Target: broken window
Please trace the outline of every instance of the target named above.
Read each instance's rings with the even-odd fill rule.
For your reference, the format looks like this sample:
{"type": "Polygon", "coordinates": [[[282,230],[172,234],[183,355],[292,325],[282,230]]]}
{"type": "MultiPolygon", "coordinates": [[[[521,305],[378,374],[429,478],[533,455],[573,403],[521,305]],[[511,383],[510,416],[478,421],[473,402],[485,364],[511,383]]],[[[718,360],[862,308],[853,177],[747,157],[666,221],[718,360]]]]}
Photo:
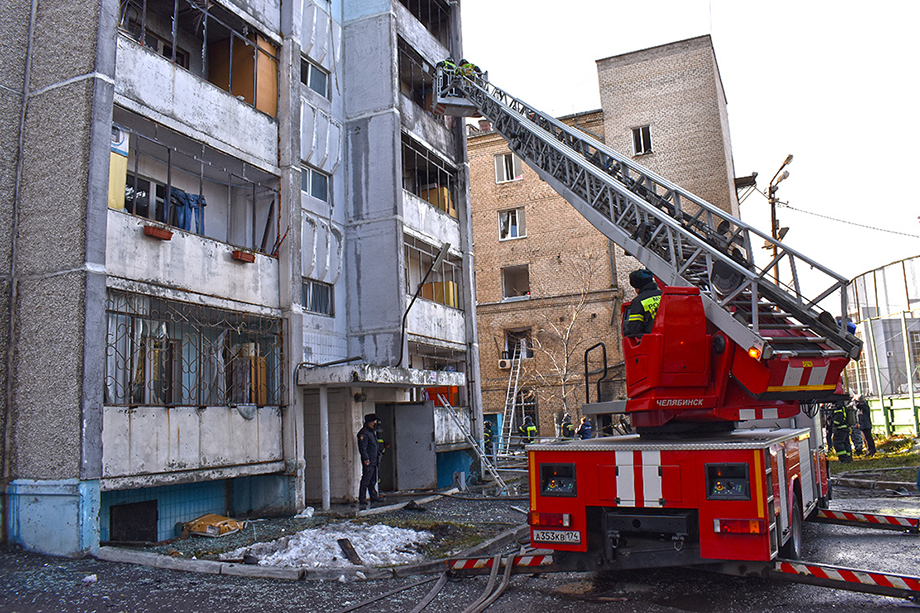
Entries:
{"type": "Polygon", "coordinates": [[[447,161],[403,132],[402,139],[402,159],[403,189],[428,202],[433,206],[457,219],[458,213],[455,203],[457,172],[447,161]]]}
{"type": "Polygon", "coordinates": [[[225,406],[234,404],[281,405],[283,391],[281,319],[173,301],[140,294],[109,290],[106,303],[107,323],[107,345],[105,369],[105,404],[111,406],[225,406]]]}
{"type": "Polygon", "coordinates": [[[412,15],[446,48],[450,48],[451,31],[450,4],[447,0],[400,0],[401,4],[405,6],[412,15]]]}
{"type": "Polygon", "coordinates": [[[420,290],[419,297],[455,308],[462,308],[460,294],[462,271],[460,258],[450,254],[446,257],[438,270],[430,270],[440,252],[440,248],[409,235],[404,235],[406,291],[410,297],[420,290]],[[423,280],[425,285],[418,286],[423,280]]]}
{"type": "Polygon", "coordinates": [[[503,299],[509,299],[525,297],[530,297],[529,274],[529,268],[527,264],[502,268],[502,283],[503,299]]]}
{"type": "Polygon", "coordinates": [[[652,152],[652,147],[650,133],[650,126],[646,125],[646,126],[637,127],[632,129],[633,149],[635,155],[646,154],[652,152]]]}
{"type": "Polygon", "coordinates": [[[524,237],[526,234],[524,219],[524,207],[499,212],[500,240],[524,237]]]}
{"type": "Polygon", "coordinates": [[[507,359],[513,359],[516,350],[519,350],[519,354],[521,358],[529,359],[534,357],[532,346],[531,336],[532,332],[530,328],[525,329],[511,330],[505,330],[505,349],[502,353],[502,358],[507,359]]]}
{"type": "Polygon", "coordinates": [[[512,153],[506,153],[504,154],[496,155],[494,159],[495,167],[495,179],[497,184],[523,179],[523,164],[521,159],[512,153]]]}
{"type": "Polygon", "coordinates": [[[272,117],[277,116],[278,80],[278,48],[265,36],[235,14],[214,3],[197,0],[120,0],[119,25],[120,31],[172,62],[207,80],[272,117]]]}
{"type": "Polygon", "coordinates": [[[119,124],[114,126],[110,168],[110,187],[109,204],[111,208],[224,242],[273,256],[278,246],[279,233],[277,177],[117,107],[114,114],[119,124]]]}
{"type": "Polygon", "coordinates": [[[327,203],[331,202],[329,188],[330,176],[325,173],[309,167],[303,167],[301,175],[301,190],[312,197],[327,203]]]}
{"type": "Polygon", "coordinates": [[[401,38],[398,38],[398,67],[400,92],[425,111],[433,118],[440,123],[447,125],[448,121],[447,115],[433,115],[434,68],[427,62],[401,38]]]}
{"type": "Polygon", "coordinates": [[[303,305],[305,310],[312,313],[334,317],[334,289],[333,285],[310,279],[305,279],[303,283],[303,305]]]}
{"type": "Polygon", "coordinates": [[[325,98],[329,99],[329,75],[326,71],[309,61],[301,59],[301,82],[315,92],[325,98]]]}

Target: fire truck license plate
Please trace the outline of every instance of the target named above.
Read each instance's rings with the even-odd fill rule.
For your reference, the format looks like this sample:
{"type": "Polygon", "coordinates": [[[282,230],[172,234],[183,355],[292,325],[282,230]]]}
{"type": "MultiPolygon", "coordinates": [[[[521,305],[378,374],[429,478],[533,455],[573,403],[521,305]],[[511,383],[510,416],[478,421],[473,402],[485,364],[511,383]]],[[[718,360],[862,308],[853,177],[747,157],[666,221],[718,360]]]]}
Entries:
{"type": "Polygon", "coordinates": [[[579,544],[581,541],[581,535],[579,531],[538,530],[533,530],[533,541],[546,542],[570,543],[579,544]]]}

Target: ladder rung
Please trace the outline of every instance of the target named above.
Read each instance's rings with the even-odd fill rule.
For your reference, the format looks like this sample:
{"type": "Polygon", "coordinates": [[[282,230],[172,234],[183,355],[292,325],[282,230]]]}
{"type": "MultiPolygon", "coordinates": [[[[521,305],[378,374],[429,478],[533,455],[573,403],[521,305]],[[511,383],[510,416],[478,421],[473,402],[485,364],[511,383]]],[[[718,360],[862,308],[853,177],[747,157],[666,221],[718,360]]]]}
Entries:
{"type": "Polygon", "coordinates": [[[763,338],[771,343],[793,343],[816,344],[823,344],[829,341],[824,337],[793,337],[795,336],[787,337],[772,337],[763,335],[763,338]]]}

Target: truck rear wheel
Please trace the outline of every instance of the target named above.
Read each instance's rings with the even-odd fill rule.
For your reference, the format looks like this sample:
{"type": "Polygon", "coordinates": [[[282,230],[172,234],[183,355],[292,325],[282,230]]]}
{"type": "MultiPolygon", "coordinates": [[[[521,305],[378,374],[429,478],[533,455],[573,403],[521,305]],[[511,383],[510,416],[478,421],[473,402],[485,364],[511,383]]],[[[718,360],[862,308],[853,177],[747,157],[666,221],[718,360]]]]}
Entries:
{"type": "Polygon", "coordinates": [[[790,523],[790,536],[786,542],[780,549],[780,556],[787,559],[801,559],[803,543],[803,519],[802,506],[798,495],[793,496],[790,523]]]}

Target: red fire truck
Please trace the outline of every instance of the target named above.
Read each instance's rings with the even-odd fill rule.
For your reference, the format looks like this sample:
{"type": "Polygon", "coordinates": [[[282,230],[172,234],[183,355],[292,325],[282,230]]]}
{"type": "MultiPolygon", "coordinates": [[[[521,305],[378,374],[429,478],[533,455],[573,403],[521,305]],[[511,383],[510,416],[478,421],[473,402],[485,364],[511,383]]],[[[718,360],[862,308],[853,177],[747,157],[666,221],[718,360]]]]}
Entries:
{"type": "MultiPolygon", "coordinates": [[[[456,70],[451,65],[438,67],[433,111],[456,116],[484,116],[521,159],[600,231],[653,273],[662,295],[651,333],[623,340],[627,400],[603,400],[599,381],[597,402],[585,404],[583,414],[627,414],[637,433],[632,435],[528,445],[531,544],[552,554],[511,556],[508,565],[580,570],[702,565],[725,572],[787,573],[807,582],[914,598],[920,591],[920,579],[791,563],[801,550],[803,520],[808,519],[918,531],[918,519],[846,514],[845,520],[826,510],[829,492],[818,402],[833,401],[846,363],[859,357],[862,344],[847,327],[847,279],[573,128],[496,88],[479,70],[456,70]],[[797,270],[808,268],[811,282],[828,281],[827,289],[806,296],[797,270]],[[771,247],[774,258],[762,266],[755,263],[754,250],[762,241],[771,247]],[[839,296],[839,318],[824,309],[839,296]],[[777,274],[780,263],[789,268],[782,283],[777,274]]],[[[452,561],[454,571],[486,570],[494,560],[452,561]]],[[[511,436],[508,406],[502,437],[511,436]]]]}
{"type": "Polygon", "coordinates": [[[848,357],[777,357],[767,361],[755,359],[706,319],[698,288],[664,287],[653,331],[639,338],[625,338],[624,349],[628,401],[617,403],[595,403],[584,407],[588,413],[627,412],[639,434],[529,447],[532,544],[568,553],[578,568],[623,568],[702,563],[714,560],[770,560],[777,556],[799,557],[803,520],[828,502],[828,482],[819,421],[799,414],[799,399],[832,395],[848,357]],[[794,419],[809,427],[792,428],[794,419]]]}

